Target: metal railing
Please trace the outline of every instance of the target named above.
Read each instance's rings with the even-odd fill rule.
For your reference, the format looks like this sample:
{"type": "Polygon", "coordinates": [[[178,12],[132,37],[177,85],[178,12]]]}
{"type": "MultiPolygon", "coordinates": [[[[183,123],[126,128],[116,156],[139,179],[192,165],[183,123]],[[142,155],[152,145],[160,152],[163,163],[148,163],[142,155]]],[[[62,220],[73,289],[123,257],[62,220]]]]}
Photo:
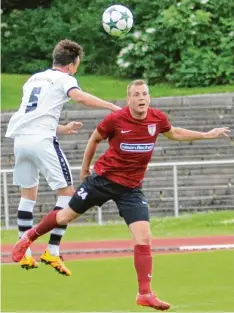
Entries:
{"type": "MultiPolygon", "coordinates": [[[[178,173],[177,168],[180,167],[184,166],[203,165],[215,165],[234,164],[234,159],[229,159],[231,160],[223,160],[201,161],[176,162],[154,163],[149,163],[148,167],[150,168],[157,167],[172,167],[173,171],[173,186],[174,206],[174,216],[177,217],[179,216],[179,208],[178,185],[178,173]]],[[[8,196],[7,175],[8,173],[12,173],[14,171],[11,169],[2,169],[4,170],[0,170],[1,175],[3,175],[3,188],[4,206],[4,210],[5,228],[8,229],[9,227],[9,211],[8,196]]],[[[102,208],[98,207],[98,224],[102,226],[102,208]]],[[[81,170],[81,166],[76,166],[78,167],[71,167],[71,170],[81,170]]]]}

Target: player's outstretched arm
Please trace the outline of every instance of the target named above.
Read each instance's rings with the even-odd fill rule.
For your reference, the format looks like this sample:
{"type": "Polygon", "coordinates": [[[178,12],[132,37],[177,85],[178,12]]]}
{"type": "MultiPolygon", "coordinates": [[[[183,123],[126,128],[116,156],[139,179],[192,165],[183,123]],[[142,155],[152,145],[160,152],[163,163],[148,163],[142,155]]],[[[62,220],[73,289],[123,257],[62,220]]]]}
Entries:
{"type": "Polygon", "coordinates": [[[90,175],[90,166],[96,151],[99,143],[104,140],[102,136],[100,134],[97,129],[95,129],[88,141],[84,154],[82,163],[82,167],[80,177],[81,182],[83,181],[86,176],[90,175]]]}
{"type": "Polygon", "coordinates": [[[77,133],[79,129],[83,127],[83,124],[81,122],[77,122],[73,121],[65,125],[60,125],[60,123],[57,127],[56,132],[57,135],[68,135],[75,134],[77,133]]]}
{"type": "Polygon", "coordinates": [[[174,127],[172,126],[170,130],[171,131],[165,132],[163,134],[164,136],[171,140],[182,141],[189,141],[205,139],[225,138],[228,137],[228,136],[230,132],[229,127],[214,128],[208,132],[202,132],[194,131],[182,128],[174,127]]]}
{"type": "Polygon", "coordinates": [[[114,104],[103,100],[88,93],[87,93],[75,88],[73,88],[68,92],[68,96],[74,101],[78,102],[91,107],[98,108],[108,109],[112,111],[116,111],[120,109],[122,109],[114,104]]]}

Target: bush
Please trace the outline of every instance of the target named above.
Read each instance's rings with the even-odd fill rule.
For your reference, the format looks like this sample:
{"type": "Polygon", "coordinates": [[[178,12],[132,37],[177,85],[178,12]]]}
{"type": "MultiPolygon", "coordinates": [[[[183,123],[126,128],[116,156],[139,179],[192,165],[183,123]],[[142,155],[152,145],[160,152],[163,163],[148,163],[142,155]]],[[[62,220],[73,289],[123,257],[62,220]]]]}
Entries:
{"type": "Polygon", "coordinates": [[[139,25],[134,33],[129,34],[124,47],[119,53],[117,62],[120,68],[121,75],[126,76],[141,77],[147,78],[149,82],[153,83],[159,80],[169,80],[179,86],[206,86],[212,84],[225,84],[234,82],[234,20],[231,12],[234,12],[234,2],[223,0],[185,0],[180,2],[171,4],[169,7],[163,9],[158,8],[157,15],[152,11],[148,21],[139,25]]]}
{"type": "Polygon", "coordinates": [[[102,28],[100,21],[103,9],[107,5],[102,5],[107,1],[89,1],[89,5],[84,1],[80,1],[78,5],[77,0],[71,0],[67,3],[61,0],[56,0],[49,9],[41,8],[33,10],[28,9],[23,11],[14,10],[8,15],[3,14],[2,22],[5,27],[2,38],[2,71],[10,73],[32,73],[47,67],[51,65],[51,53],[55,45],[59,40],[67,38],[78,42],[84,47],[85,53],[85,57],[83,63],[83,71],[89,73],[101,74],[108,73],[117,69],[115,58],[120,48],[117,40],[107,35],[102,28]]]}
{"type": "Polygon", "coordinates": [[[51,63],[51,52],[57,41],[66,38],[77,41],[84,47],[85,57],[82,63],[81,72],[95,74],[118,75],[130,78],[145,78],[151,83],[164,80],[170,81],[179,86],[206,86],[212,84],[232,84],[234,80],[234,2],[229,0],[182,0],[178,2],[174,0],[152,0],[147,2],[136,0],[126,0],[121,3],[130,8],[133,12],[135,22],[132,31],[123,38],[113,38],[105,33],[101,24],[101,17],[104,9],[116,2],[112,0],[80,0],[69,0],[69,3],[61,0],[53,0],[50,8],[41,8],[21,11],[15,10],[8,14],[2,14],[2,71],[13,73],[32,73],[48,67],[51,63]]]}
{"type": "Polygon", "coordinates": [[[204,47],[199,49],[194,48],[189,49],[181,55],[181,60],[178,64],[171,66],[174,70],[173,74],[168,74],[167,77],[170,81],[175,82],[177,86],[184,86],[188,87],[201,86],[205,86],[223,84],[234,84],[234,73],[233,60],[228,56],[223,55],[225,54],[218,55],[209,49],[204,47]]]}

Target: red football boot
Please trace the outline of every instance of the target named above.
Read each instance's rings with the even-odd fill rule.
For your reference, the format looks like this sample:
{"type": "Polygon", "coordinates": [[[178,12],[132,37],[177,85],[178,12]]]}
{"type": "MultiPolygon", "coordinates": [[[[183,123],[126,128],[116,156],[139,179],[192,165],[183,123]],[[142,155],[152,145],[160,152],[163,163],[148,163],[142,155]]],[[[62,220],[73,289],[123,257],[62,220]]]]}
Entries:
{"type": "Polygon", "coordinates": [[[167,310],[170,308],[170,304],[167,303],[159,299],[155,293],[139,294],[138,292],[136,299],[136,301],[137,305],[142,306],[150,307],[156,309],[156,310],[160,310],[162,311],[167,310]]]}
{"type": "Polygon", "coordinates": [[[15,245],[13,248],[12,253],[12,258],[14,262],[20,262],[21,260],[24,256],[26,252],[30,245],[31,245],[32,241],[28,238],[27,233],[31,231],[32,230],[29,230],[25,232],[25,233],[21,238],[15,245]]]}

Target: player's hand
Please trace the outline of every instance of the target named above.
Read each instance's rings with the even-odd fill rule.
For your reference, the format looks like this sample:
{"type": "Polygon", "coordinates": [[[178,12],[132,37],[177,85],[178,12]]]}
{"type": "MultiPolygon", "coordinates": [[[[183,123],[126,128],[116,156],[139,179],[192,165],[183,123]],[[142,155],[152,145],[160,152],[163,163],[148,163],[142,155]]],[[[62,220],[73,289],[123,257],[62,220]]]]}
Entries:
{"type": "Polygon", "coordinates": [[[87,176],[91,175],[91,170],[90,169],[86,170],[82,169],[80,174],[80,178],[81,184],[87,176]]]}
{"type": "Polygon", "coordinates": [[[229,128],[230,127],[224,127],[220,128],[215,128],[206,133],[205,138],[206,139],[213,139],[221,137],[228,137],[230,132],[231,132],[229,128]]]}
{"type": "Polygon", "coordinates": [[[78,130],[83,127],[83,124],[81,122],[77,122],[73,121],[69,123],[64,126],[64,133],[65,135],[69,135],[78,133],[78,130]]]}

